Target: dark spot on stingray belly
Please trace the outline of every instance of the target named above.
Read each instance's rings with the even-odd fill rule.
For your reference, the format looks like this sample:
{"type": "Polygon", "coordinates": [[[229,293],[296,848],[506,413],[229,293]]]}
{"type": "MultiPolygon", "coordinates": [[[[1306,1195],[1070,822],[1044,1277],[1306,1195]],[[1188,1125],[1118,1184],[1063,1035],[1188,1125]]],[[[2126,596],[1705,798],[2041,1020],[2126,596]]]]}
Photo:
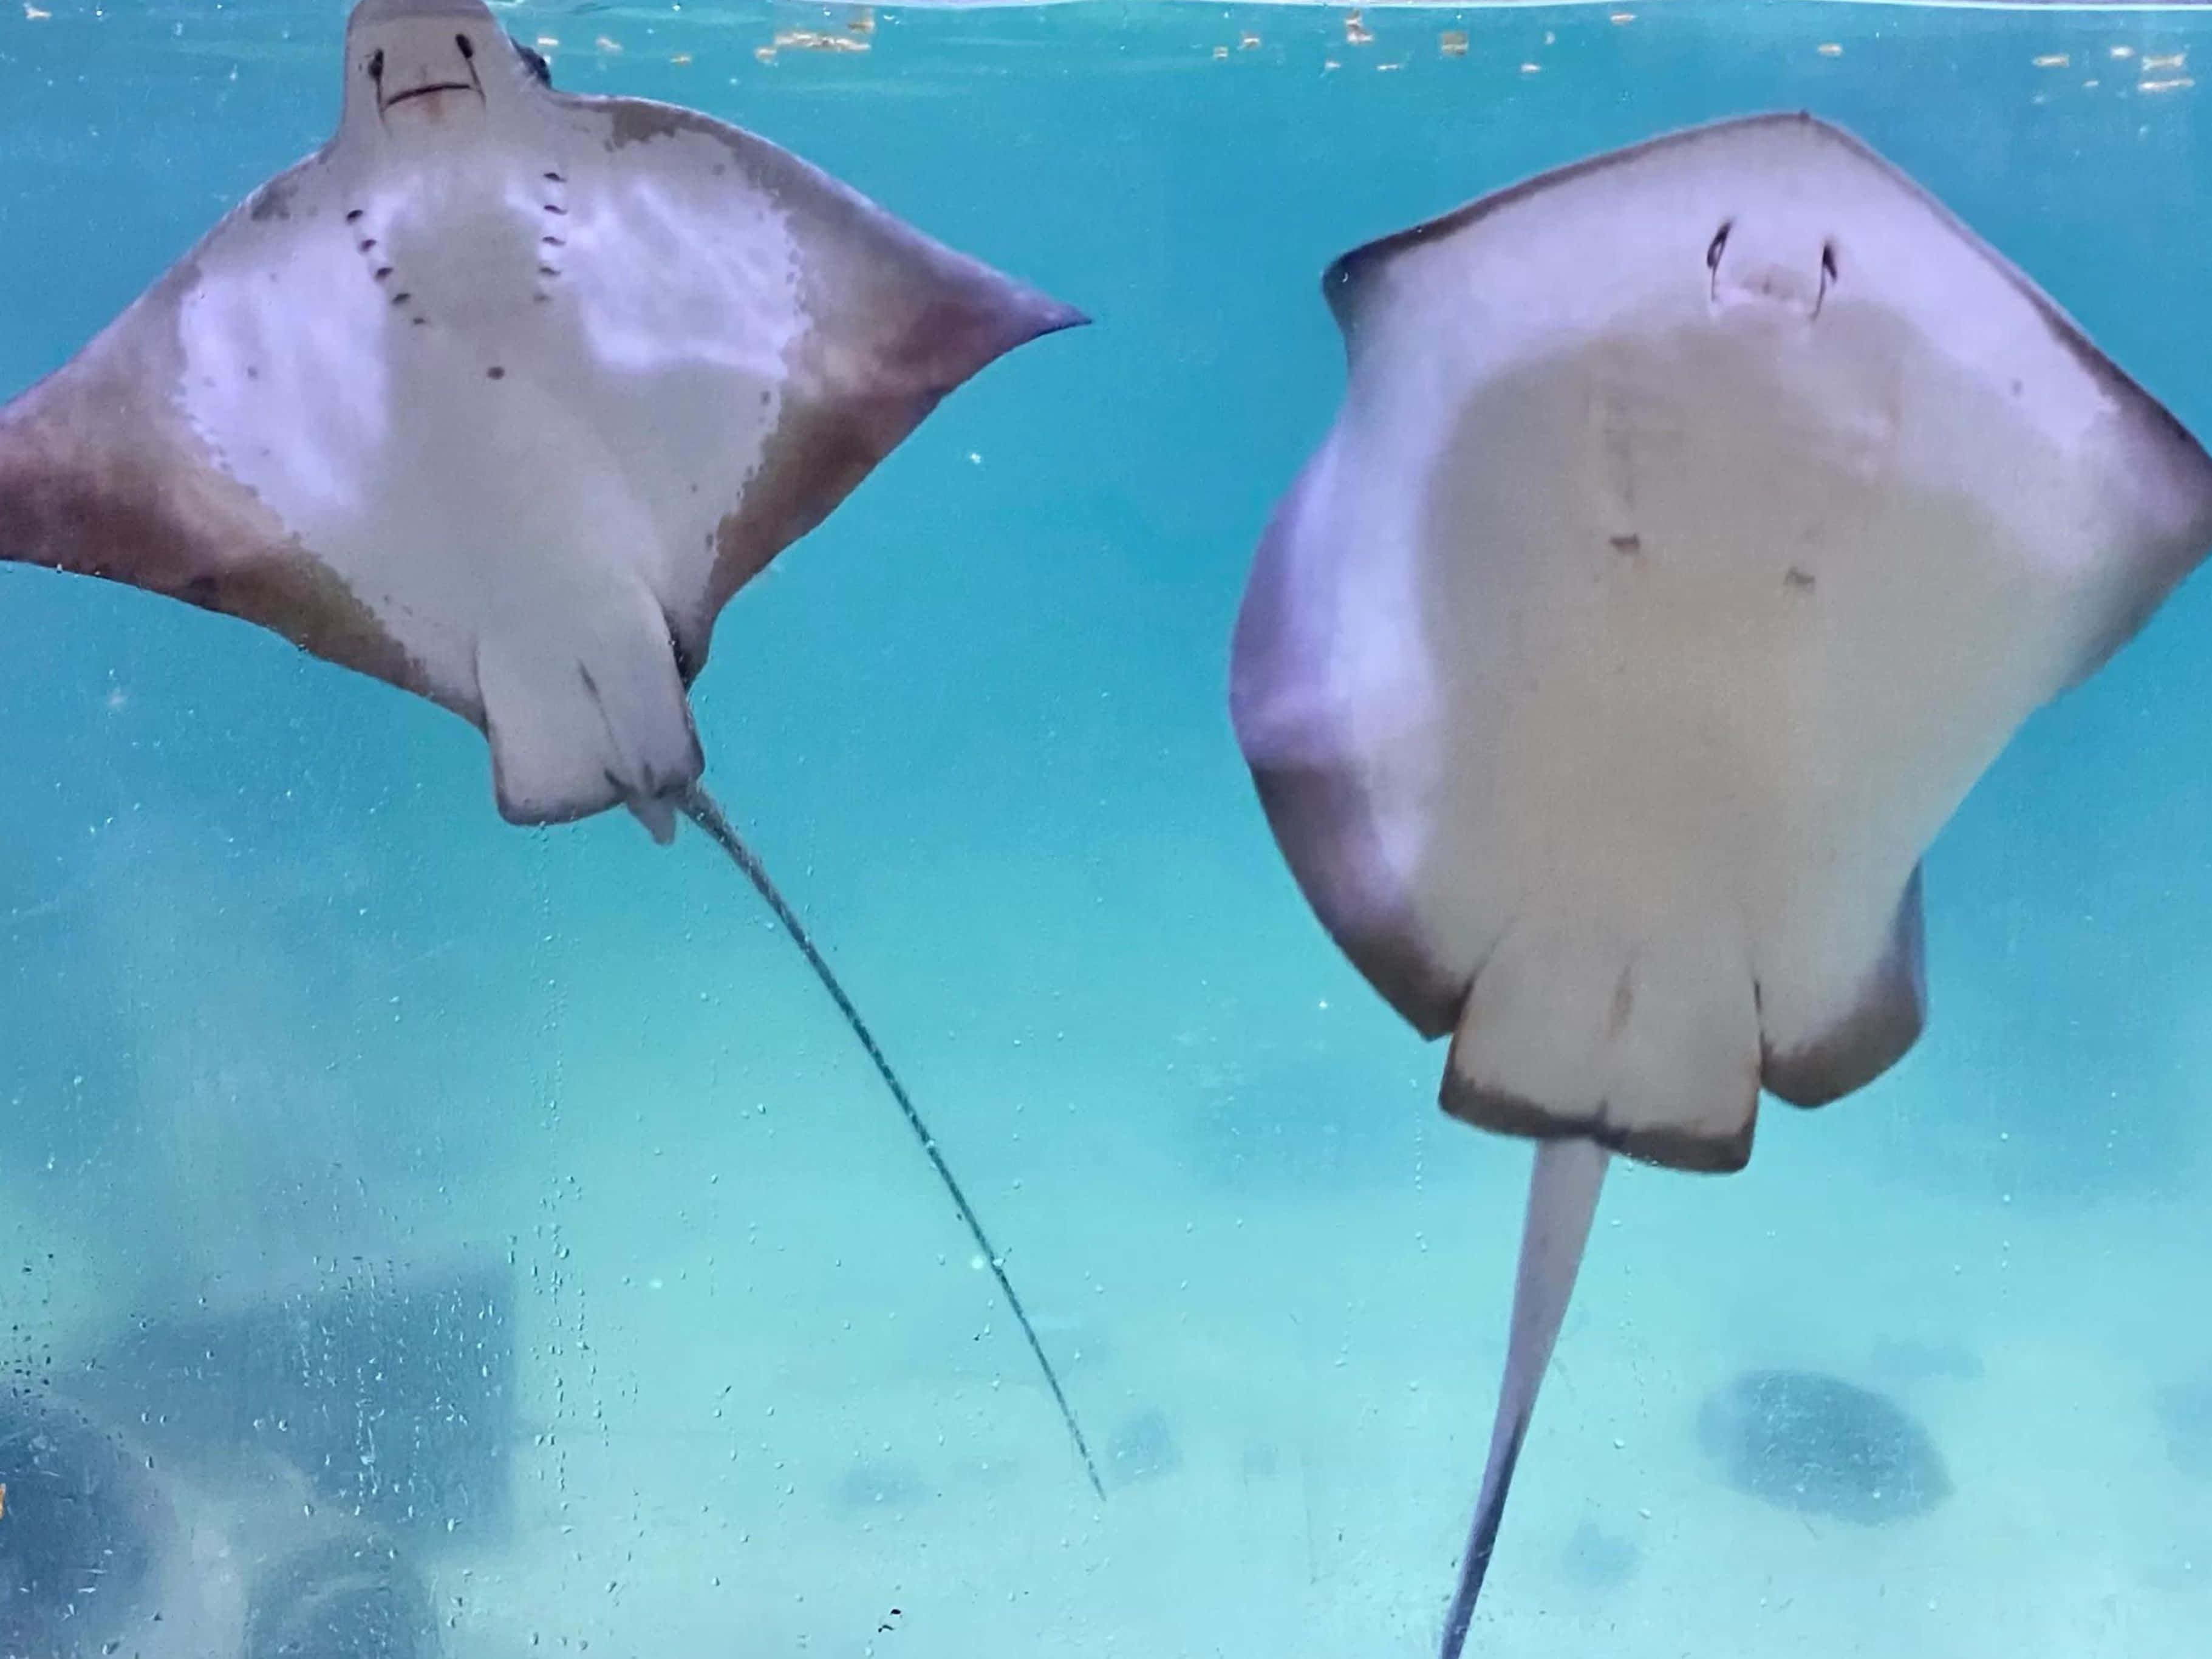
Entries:
{"type": "Polygon", "coordinates": [[[249,215],[252,222],[260,222],[272,219],[287,220],[291,216],[291,204],[296,185],[288,177],[282,176],[264,185],[250,200],[249,215]]]}
{"type": "Polygon", "coordinates": [[[1952,1488],[1941,1455],[1924,1429],[1891,1399],[1823,1373],[1775,1370],[1744,1372],[1709,1396],[1698,1410],[1698,1443],[1735,1489],[1784,1509],[1868,1525],[1887,1524],[1926,1513],[1948,1496],[1952,1488]]]}

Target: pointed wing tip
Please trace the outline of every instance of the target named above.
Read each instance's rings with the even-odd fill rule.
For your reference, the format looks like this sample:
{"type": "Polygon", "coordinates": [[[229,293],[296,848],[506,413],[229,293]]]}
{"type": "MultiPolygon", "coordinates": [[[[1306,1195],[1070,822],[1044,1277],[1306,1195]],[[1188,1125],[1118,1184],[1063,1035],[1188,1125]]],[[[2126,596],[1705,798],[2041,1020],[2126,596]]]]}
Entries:
{"type": "Polygon", "coordinates": [[[1001,356],[1052,335],[1089,325],[1092,319],[1085,313],[1016,280],[986,270],[979,282],[958,301],[963,321],[949,325],[945,319],[918,310],[915,320],[924,359],[934,361],[933,373],[942,380],[939,392],[949,390],[1001,356]]]}
{"type": "Polygon", "coordinates": [[[1026,339],[1031,341],[1060,332],[1093,325],[1095,319],[1082,310],[1031,290],[1025,297],[1028,327],[1026,339]]]}

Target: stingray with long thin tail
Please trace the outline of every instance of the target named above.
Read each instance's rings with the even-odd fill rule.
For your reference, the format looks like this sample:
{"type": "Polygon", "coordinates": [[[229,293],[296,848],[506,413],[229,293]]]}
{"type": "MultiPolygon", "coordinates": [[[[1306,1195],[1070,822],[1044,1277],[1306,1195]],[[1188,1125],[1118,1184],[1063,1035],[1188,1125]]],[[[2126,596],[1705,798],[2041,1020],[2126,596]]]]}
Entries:
{"type": "Polygon", "coordinates": [[[317,655],[440,703],[487,734],[500,811],[520,824],[572,821],[621,804],[665,844],[683,812],[738,862],[807,957],[920,1139],[1037,1358],[1095,1492],[1103,1488],[1064,1391],[991,1242],[892,1068],[788,904],[708,796],[687,695],[723,605],[782,549],[821,521],[945,395],[1008,350],[1086,320],[1078,313],[927,238],[831,178],[763,140],[690,110],[631,99],[564,95],[478,0],[362,0],[348,20],[340,125],[319,153],[265,183],[70,362],[0,411],[0,556],[127,583],[269,627],[317,655]]]}
{"type": "Polygon", "coordinates": [[[1544,175],[1345,256],[1323,286],[1346,340],[1348,386],[1334,424],[1266,530],[1235,634],[1232,718],[1279,848],[1319,920],[1369,982],[1425,1037],[1451,1036],[1441,1103],[1463,1121],[1539,1142],[1498,1409],[1443,1653],[1461,1650],[1612,1152],[1688,1170],[1733,1171],[1747,1162],[1760,1088],[1802,1107],[1832,1101],[1881,1075],[1915,1042],[1924,1020],[1920,860],[1943,824],[2030,712],[2099,668],[2212,546],[2212,458],[2039,290],[1902,173],[1845,133],[1808,117],[1773,114],[1683,131],[1544,175]]]}

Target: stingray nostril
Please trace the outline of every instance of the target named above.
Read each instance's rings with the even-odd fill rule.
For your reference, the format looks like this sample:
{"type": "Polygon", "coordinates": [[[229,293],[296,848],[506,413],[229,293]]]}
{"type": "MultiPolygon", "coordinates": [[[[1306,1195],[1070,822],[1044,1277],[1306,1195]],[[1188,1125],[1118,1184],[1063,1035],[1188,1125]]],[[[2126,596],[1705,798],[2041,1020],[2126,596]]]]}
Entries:
{"type": "Polygon", "coordinates": [[[1825,283],[1838,281],[1839,274],[1834,243],[1831,240],[1824,242],[1821,257],[1821,269],[1825,283]]]}
{"type": "Polygon", "coordinates": [[[385,69],[385,52],[380,48],[372,54],[368,63],[367,71],[372,79],[380,82],[385,69]]]}
{"type": "Polygon", "coordinates": [[[1710,271],[1717,272],[1718,264],[1732,228],[1732,221],[1725,221],[1715,233],[1706,250],[1705,261],[1710,271]]]}
{"type": "Polygon", "coordinates": [[[455,36],[457,48],[464,58],[472,60],[475,54],[475,49],[471,37],[465,33],[455,36]]]}

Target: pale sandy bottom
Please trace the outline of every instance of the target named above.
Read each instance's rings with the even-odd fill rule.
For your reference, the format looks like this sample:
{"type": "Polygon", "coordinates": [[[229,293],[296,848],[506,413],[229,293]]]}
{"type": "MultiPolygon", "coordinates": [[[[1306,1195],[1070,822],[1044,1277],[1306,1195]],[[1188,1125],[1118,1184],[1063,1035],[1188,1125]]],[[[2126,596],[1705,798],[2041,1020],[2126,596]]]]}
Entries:
{"type": "MultiPolygon", "coordinates": [[[[1272,891],[1244,917],[1203,854],[1187,854],[1176,902],[1097,908],[1115,872],[1060,859],[995,869],[999,926],[959,913],[981,878],[947,878],[918,932],[877,933],[869,895],[842,889],[823,920],[1008,1255],[1107,1469],[1109,1502],[1092,1501],[1026,1353],[889,1104],[781,940],[714,871],[671,860],[625,865],[625,905],[687,925],[575,923],[527,963],[535,989],[441,1060],[470,1174],[427,1168],[422,1191],[378,1195],[401,1255],[471,1244],[511,1255],[519,1274],[523,1425],[514,1539],[436,1568],[451,1659],[574,1654],[639,1659],[1379,1658],[1432,1652],[1488,1433],[1528,1153],[1443,1120],[1425,1101],[1440,1054],[1412,1042],[1339,975],[1272,891]],[[1338,1179],[1279,1172],[1232,1188],[1191,1128],[1259,1047],[1276,1056],[1239,1110],[1303,1112],[1372,1076],[1382,1125],[1364,1164],[1338,1179]]],[[[1491,1658],[2198,1659],[2212,1620],[2212,1486],[2174,1469],[2153,1408],[2158,1387],[2212,1372],[2203,1267],[2212,1179],[2199,1165],[2066,1208],[1927,1180],[1923,1149],[1974,1165],[1958,1101],[1976,1011],[1962,1012],[1875,1090],[1814,1115],[1769,1106],[1751,1170],[1718,1181],[1620,1169],[1532,1438],[1471,1653],[1491,1658]],[[1923,1423],[1948,1462],[1954,1495],[1928,1516],[1874,1529],[1782,1512],[1729,1489],[1697,1446],[1698,1402],[1741,1370],[1819,1369],[1888,1393],[1923,1423]]],[[[9,1308],[21,1344],[63,1354],[113,1314],[99,1295],[176,1247],[168,1222],[106,1218],[27,1179],[0,1191],[0,1248],[51,1265],[9,1308]]],[[[408,969],[410,1004],[471,995],[481,970],[408,969]]],[[[80,1182],[134,1200],[126,1146],[80,1182]]],[[[220,1168],[240,1150],[214,1133],[198,1154],[220,1168]]]]}
{"type": "MultiPolygon", "coordinates": [[[[1487,1433],[1527,1153],[1437,1120],[1414,1127],[1419,1166],[1316,1200],[1208,1188],[1157,1133],[1176,1103],[1167,1085],[1136,1127],[1109,1081],[1018,1112],[1036,1151],[1019,1178],[977,1183],[1109,1469],[1109,1502],[1091,1501],[1027,1359],[865,1076],[823,1045],[815,1117],[784,1101],[748,1114],[739,1098],[706,1136],[654,1109],[605,1133],[637,1096],[634,1067],[571,1068],[562,1121],[511,1202],[548,1271],[528,1304],[526,1410],[546,1432],[520,1465],[524,1527],[510,1552],[446,1573],[457,1651],[495,1659],[550,1650],[703,1659],[759,1656],[1414,1656],[1431,1651],[1487,1433]],[[1174,1467],[1144,1468],[1161,1462],[1139,1425],[1151,1412],[1172,1437],[1174,1467]]],[[[1772,1107],[1752,1172],[1719,1182],[1632,1170],[1617,1176],[1536,1428],[1472,1650],[1486,1656],[1991,1656],[2018,1659],[2195,1659],[2212,1624],[2212,1490],[2172,1468],[2152,1409],[2154,1389],[2212,1364],[2200,1308],[2206,1208],[2112,1203],[2062,1214],[1931,1197],[1892,1178],[1882,1143],[1933,1089],[1923,1066],[1850,1107],[1808,1118],[1772,1107]],[[1955,1493],[1925,1517],[1873,1529],[1772,1510],[1723,1486],[1693,1435],[1698,1401],[1741,1368],[1817,1368],[1888,1391],[1925,1424],[1947,1460],[1955,1493]],[[1926,1376],[1884,1371],[1899,1344],[1937,1356],[1926,1376]]],[[[679,1049],[665,1057],[672,1099],[717,1085],[679,1049]]]]}

